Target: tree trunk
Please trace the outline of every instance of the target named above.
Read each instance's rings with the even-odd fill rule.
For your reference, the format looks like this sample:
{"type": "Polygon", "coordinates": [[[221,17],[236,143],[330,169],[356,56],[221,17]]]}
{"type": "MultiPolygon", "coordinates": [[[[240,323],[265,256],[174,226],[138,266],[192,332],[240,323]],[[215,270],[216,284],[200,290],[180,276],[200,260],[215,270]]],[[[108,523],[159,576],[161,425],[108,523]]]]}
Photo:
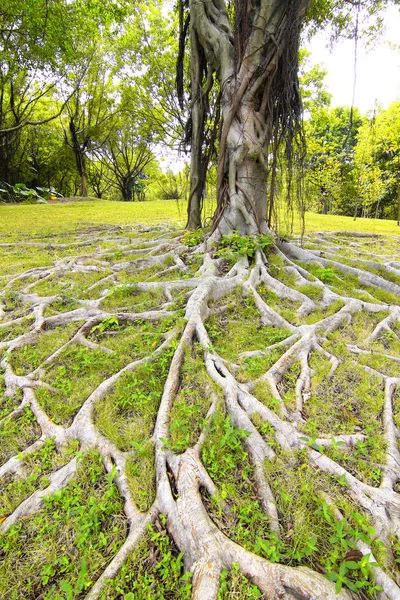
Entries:
{"type": "Polygon", "coordinates": [[[191,90],[192,94],[191,117],[191,123],[192,127],[191,136],[191,147],[190,184],[190,191],[188,205],[188,214],[187,229],[196,229],[201,227],[201,214],[206,175],[202,160],[203,156],[204,128],[205,115],[203,93],[201,82],[200,53],[201,49],[198,40],[197,34],[192,23],[190,40],[191,46],[191,90]]]}
{"type": "MultiPolygon", "coordinates": [[[[297,75],[297,62],[300,27],[310,0],[270,0],[235,2],[235,27],[231,24],[224,0],[212,3],[202,0],[190,0],[191,23],[206,58],[208,71],[215,72],[223,95],[221,100],[223,121],[219,151],[217,190],[217,209],[214,219],[214,228],[216,237],[234,229],[244,234],[254,234],[267,231],[267,216],[271,211],[274,200],[274,189],[267,189],[268,161],[272,154],[274,165],[281,142],[286,142],[290,152],[294,131],[300,119],[301,105],[299,97],[297,75]]],[[[199,173],[199,150],[196,144],[192,147],[192,176],[199,173]]],[[[198,108],[195,101],[192,106],[192,116],[196,118],[198,108]]],[[[192,45],[192,60],[196,61],[196,45],[192,45]]],[[[191,189],[195,190],[196,180],[192,179],[191,189]]]]}
{"type": "Polygon", "coordinates": [[[80,194],[83,198],[87,196],[87,182],[86,165],[86,161],[85,154],[79,141],[78,135],[74,121],[71,118],[69,125],[71,135],[73,152],[74,152],[77,168],[80,178],[80,194]]]}

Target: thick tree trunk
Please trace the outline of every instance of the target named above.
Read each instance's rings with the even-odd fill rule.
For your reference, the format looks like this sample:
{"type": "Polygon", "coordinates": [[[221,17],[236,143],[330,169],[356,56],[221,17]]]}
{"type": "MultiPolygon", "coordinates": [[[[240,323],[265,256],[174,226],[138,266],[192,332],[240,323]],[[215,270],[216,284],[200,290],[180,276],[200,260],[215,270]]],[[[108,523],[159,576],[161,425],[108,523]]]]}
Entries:
{"type": "MultiPolygon", "coordinates": [[[[234,229],[244,234],[255,234],[267,230],[268,203],[274,200],[273,192],[267,190],[268,162],[271,154],[276,157],[281,141],[287,139],[292,140],[292,129],[299,117],[299,98],[297,82],[297,60],[300,26],[310,0],[271,0],[237,2],[235,6],[235,31],[229,19],[224,0],[211,3],[204,0],[190,0],[191,23],[206,59],[208,72],[215,72],[222,92],[222,106],[223,124],[220,141],[217,189],[217,211],[214,219],[215,237],[234,229]]],[[[192,159],[192,174],[199,173],[199,148],[194,144],[192,150],[196,154],[192,159]]],[[[192,61],[196,61],[197,48],[192,47],[192,61]]],[[[196,115],[198,108],[194,102],[192,116],[196,115]]],[[[195,189],[194,178],[191,189],[195,189]]]]}

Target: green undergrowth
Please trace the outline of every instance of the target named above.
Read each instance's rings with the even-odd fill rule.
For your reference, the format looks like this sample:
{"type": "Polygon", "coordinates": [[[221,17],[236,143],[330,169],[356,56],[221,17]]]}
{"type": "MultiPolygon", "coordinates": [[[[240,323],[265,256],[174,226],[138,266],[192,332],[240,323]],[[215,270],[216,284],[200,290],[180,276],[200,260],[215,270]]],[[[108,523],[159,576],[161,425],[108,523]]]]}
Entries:
{"type": "Polygon", "coordinates": [[[173,328],[175,324],[175,320],[173,314],[171,317],[167,317],[154,321],[149,321],[138,319],[127,324],[120,323],[118,317],[112,316],[105,319],[93,327],[88,337],[88,339],[105,347],[119,354],[124,353],[130,360],[134,360],[146,355],[150,354],[162,343],[165,333],[173,328]]]}
{"type": "Polygon", "coordinates": [[[78,301],[76,301],[71,292],[64,292],[59,295],[57,299],[47,305],[44,311],[44,317],[52,316],[58,314],[72,311],[81,307],[78,301]]]}
{"type": "Polygon", "coordinates": [[[372,428],[380,432],[381,425],[379,416],[381,412],[384,400],[384,396],[381,379],[367,372],[353,360],[349,359],[344,360],[339,366],[332,377],[327,376],[328,362],[319,355],[313,354],[310,364],[317,374],[312,382],[311,397],[306,403],[304,408],[307,418],[306,433],[313,436],[318,431],[319,437],[343,434],[351,434],[372,428]]]}
{"type": "Polygon", "coordinates": [[[212,519],[221,531],[248,550],[263,553],[260,541],[262,538],[272,543],[273,535],[270,530],[269,521],[263,512],[259,503],[256,489],[253,479],[253,468],[245,447],[245,442],[248,432],[236,428],[229,417],[225,415],[219,407],[208,426],[209,433],[202,449],[202,461],[204,465],[217,487],[219,493],[214,497],[210,497],[204,490],[203,498],[212,519]]]}
{"type": "Polygon", "coordinates": [[[94,583],[121,546],[126,535],[126,522],[120,497],[112,475],[105,473],[100,455],[96,452],[87,452],[79,459],[77,476],[63,490],[59,490],[45,500],[45,505],[39,512],[11,527],[9,531],[0,538],[0,556],[3,562],[0,577],[0,597],[10,600],[38,600],[64,600],[68,598],[83,599],[94,583]]]}
{"type": "Polygon", "coordinates": [[[26,313],[30,306],[30,302],[24,302],[19,293],[11,290],[6,290],[0,297],[3,309],[5,313],[5,317],[3,317],[5,321],[9,321],[23,317],[27,314],[26,313]]]}
{"type": "Polygon", "coordinates": [[[154,525],[149,524],[145,535],[125,562],[114,579],[109,581],[99,598],[103,600],[190,600],[192,594],[191,573],[185,572],[183,562],[183,553],[178,551],[166,528],[166,519],[162,513],[154,525]]]}
{"type": "Polygon", "coordinates": [[[346,304],[340,300],[336,300],[327,306],[314,311],[309,314],[303,319],[306,324],[313,324],[334,314],[340,311],[340,310],[346,304]]]}
{"type": "Polygon", "coordinates": [[[94,271],[87,273],[66,272],[62,274],[62,276],[53,275],[49,278],[38,282],[36,285],[31,288],[31,292],[39,295],[46,296],[69,294],[74,296],[75,298],[82,299],[86,297],[87,288],[104,277],[110,275],[111,271],[107,269],[98,272],[94,271]]]}
{"type": "Polygon", "coordinates": [[[37,398],[40,404],[52,420],[56,423],[65,425],[70,424],[73,417],[88,397],[100,383],[114,374],[132,359],[125,356],[117,356],[106,354],[100,350],[94,350],[74,344],[65,349],[59,356],[57,362],[48,368],[43,379],[59,392],[57,392],[43,388],[39,388],[36,393],[37,398]]]}
{"type": "Polygon", "coordinates": [[[302,303],[299,301],[294,301],[288,298],[281,298],[275,293],[262,284],[257,289],[257,291],[268,306],[274,310],[292,325],[299,325],[299,319],[296,312],[300,307],[302,303]]]}
{"type": "Polygon", "coordinates": [[[20,322],[15,324],[8,325],[7,327],[0,327],[0,343],[9,341],[14,339],[26,333],[31,329],[33,322],[33,316],[28,316],[20,322]]]}
{"type": "Polygon", "coordinates": [[[51,355],[59,348],[65,344],[68,340],[72,338],[78,327],[76,323],[70,323],[63,327],[58,327],[53,330],[47,331],[41,334],[35,344],[23,346],[12,351],[10,358],[10,364],[15,374],[20,375],[29,373],[36,369],[51,355]]]}
{"type": "Polygon", "coordinates": [[[237,361],[240,367],[236,375],[240,382],[246,382],[258,378],[267,372],[279,359],[285,351],[285,347],[278,344],[275,348],[269,351],[264,355],[256,355],[247,357],[243,357],[238,361],[237,361]]]}
{"type": "Polygon", "coordinates": [[[192,349],[187,349],[181,373],[181,383],[179,391],[175,399],[169,416],[170,420],[170,439],[165,443],[177,452],[183,452],[190,446],[195,444],[205,424],[205,418],[211,402],[211,393],[218,394],[217,390],[211,383],[204,365],[203,351],[196,343],[192,349]]]}
{"type": "Polygon", "coordinates": [[[70,424],[71,420],[83,403],[102,381],[110,377],[124,367],[134,361],[149,355],[161,344],[165,331],[171,328],[172,323],[170,319],[164,319],[157,322],[145,322],[138,320],[126,326],[120,325],[117,317],[111,317],[94,326],[90,335],[91,340],[116,352],[108,354],[99,349],[91,349],[74,344],[70,345],[57,357],[57,361],[46,369],[44,380],[59,392],[43,388],[39,388],[36,393],[39,402],[55,423],[70,424]]]}
{"type": "Polygon", "coordinates": [[[102,301],[101,308],[107,311],[122,312],[126,311],[133,312],[140,312],[158,309],[162,303],[166,301],[163,291],[159,289],[154,289],[147,291],[141,291],[135,283],[114,287],[106,297],[102,301]]]}
{"type": "Polygon", "coordinates": [[[346,489],[337,478],[328,475],[310,465],[305,450],[293,453],[280,452],[275,460],[265,464],[266,477],[272,488],[277,505],[282,535],[280,539],[276,538],[274,544],[265,544],[265,551],[269,560],[294,566],[301,565],[309,566],[315,570],[326,572],[326,577],[335,582],[337,593],[343,588],[363,591],[369,599],[376,598],[376,591],[371,564],[370,555],[361,556],[356,554],[357,542],[361,540],[372,546],[376,556],[383,556],[382,545],[374,539],[374,532],[366,515],[356,510],[347,496],[346,489]],[[338,520],[334,512],[333,506],[339,509],[343,517],[342,521],[338,520]],[[353,550],[353,558],[349,555],[353,550]]]}
{"type": "Polygon", "coordinates": [[[49,252],[41,248],[35,248],[35,252],[32,252],[32,248],[28,246],[16,245],[15,247],[5,248],[0,248],[0,275],[5,275],[14,276],[27,270],[33,268],[49,266],[53,263],[55,257],[55,253],[51,251],[49,252]]]}
{"type": "Polygon", "coordinates": [[[377,313],[369,313],[364,311],[360,311],[352,315],[352,319],[351,323],[343,322],[341,328],[332,332],[328,336],[328,342],[325,347],[329,350],[339,354],[339,358],[343,351],[339,347],[344,348],[346,344],[350,344],[355,345],[362,349],[368,349],[371,347],[368,341],[369,337],[373,332],[377,324],[388,315],[388,311],[380,311],[377,313]]]}
{"type": "Polygon", "coordinates": [[[6,396],[5,394],[6,390],[4,376],[4,371],[0,368],[0,419],[4,418],[16,408],[21,401],[22,392],[17,392],[12,396],[6,396]]]}
{"type": "Polygon", "coordinates": [[[26,476],[22,477],[17,477],[3,478],[0,482],[0,518],[10,515],[21,503],[25,499],[38,489],[45,489],[49,484],[48,474],[58,469],[72,459],[74,454],[78,449],[78,443],[72,442],[57,450],[53,439],[48,438],[40,449],[32,453],[21,453],[20,459],[24,461],[26,476]]]}
{"type": "Polygon", "coordinates": [[[289,369],[285,372],[283,376],[280,380],[277,385],[278,390],[281,396],[284,403],[288,409],[294,411],[296,408],[296,384],[301,372],[301,366],[299,362],[294,362],[289,369]]]}
{"type": "Polygon", "coordinates": [[[263,597],[258,587],[252,583],[240,572],[238,564],[234,563],[233,562],[231,571],[223,570],[220,576],[220,585],[218,593],[218,600],[232,600],[236,599],[247,600],[254,600],[263,597]]]}
{"type": "Polygon", "coordinates": [[[274,397],[272,394],[270,386],[267,381],[263,380],[258,380],[255,384],[252,390],[252,394],[261,402],[267,406],[271,410],[280,413],[281,401],[274,397]]]}
{"type": "Polygon", "coordinates": [[[23,410],[22,414],[15,418],[6,418],[0,425],[0,464],[4,463],[11,457],[17,454],[29,446],[41,436],[41,431],[30,407],[26,406],[23,410]]]}
{"type": "Polygon", "coordinates": [[[289,331],[270,326],[266,326],[262,323],[260,315],[251,297],[240,292],[237,292],[226,297],[210,306],[211,309],[225,307],[223,314],[211,316],[205,323],[213,346],[222,357],[235,362],[239,354],[243,352],[262,349],[283,340],[290,335],[289,331]]]}
{"type": "Polygon", "coordinates": [[[154,452],[153,445],[150,440],[161,398],[164,384],[168,374],[171,359],[176,346],[173,342],[170,347],[165,350],[151,361],[139,365],[133,372],[124,374],[116,383],[112,393],[108,394],[104,399],[95,404],[94,413],[94,420],[101,433],[108,437],[112,441],[123,451],[132,450],[127,465],[127,475],[134,500],[142,511],[147,510],[154,499],[155,487],[154,452]]]}

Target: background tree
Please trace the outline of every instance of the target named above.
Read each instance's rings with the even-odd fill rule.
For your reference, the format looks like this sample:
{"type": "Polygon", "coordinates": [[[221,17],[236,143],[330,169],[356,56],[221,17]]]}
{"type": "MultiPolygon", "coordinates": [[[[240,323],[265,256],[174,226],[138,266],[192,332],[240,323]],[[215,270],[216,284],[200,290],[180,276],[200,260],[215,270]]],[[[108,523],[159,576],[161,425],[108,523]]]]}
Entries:
{"type": "Polygon", "coordinates": [[[361,128],[359,142],[357,146],[356,158],[359,171],[360,183],[360,193],[364,206],[374,214],[397,219],[398,225],[400,224],[400,101],[391,104],[388,109],[377,113],[361,128]]]}
{"type": "Polygon", "coordinates": [[[357,204],[356,173],[354,162],[354,157],[358,136],[359,129],[363,122],[363,118],[357,108],[339,107],[331,109],[314,107],[311,112],[311,118],[306,121],[305,128],[307,143],[307,157],[305,165],[306,169],[305,174],[306,178],[308,205],[325,214],[332,212],[339,214],[353,214],[355,205],[357,204]]]}

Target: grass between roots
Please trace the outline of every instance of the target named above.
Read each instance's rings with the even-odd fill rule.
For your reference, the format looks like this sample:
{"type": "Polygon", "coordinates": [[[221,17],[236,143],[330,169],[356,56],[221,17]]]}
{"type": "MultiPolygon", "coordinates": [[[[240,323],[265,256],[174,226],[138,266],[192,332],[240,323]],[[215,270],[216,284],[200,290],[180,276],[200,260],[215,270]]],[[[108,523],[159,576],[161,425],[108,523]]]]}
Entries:
{"type": "MultiPolygon", "coordinates": [[[[321,351],[312,351],[308,357],[313,374],[310,396],[304,398],[303,423],[298,425],[307,448],[292,453],[281,451],[271,426],[254,413],[253,423],[277,457],[263,466],[277,504],[281,536],[276,535],[262,509],[246,444],[249,432],[237,429],[224,409],[221,394],[206,373],[203,351],[197,341],[185,352],[177,393],[169,413],[169,434],[163,446],[179,454],[195,444],[204,427],[207,433],[200,457],[218,490],[214,498],[201,489],[203,504],[217,527],[235,542],[269,560],[291,566],[306,565],[326,575],[340,588],[361,589],[370,600],[377,596],[369,556],[349,560],[360,539],[371,545],[378,562],[393,575],[400,558],[400,542],[392,538],[392,555],[384,551],[367,517],[351,502],[345,479],[326,475],[310,463],[307,452],[311,447],[331,458],[364,483],[379,487],[386,458],[382,419],[384,394],[381,373],[396,376],[400,354],[400,324],[396,323],[373,342],[367,342],[377,323],[389,314],[386,306],[378,313],[357,312],[337,330],[321,337],[322,348],[338,357],[341,363],[331,376],[332,364],[321,351]],[[347,448],[338,442],[327,448],[317,447],[317,437],[360,433],[365,437],[347,448]],[[218,405],[213,418],[205,419],[212,400],[218,405]],[[333,506],[341,510],[342,522],[335,513],[333,506]],[[350,351],[357,345],[365,354],[350,351]]],[[[153,354],[171,330],[182,331],[182,315],[190,290],[172,290],[173,303],[161,290],[140,291],[139,282],[193,277],[201,263],[201,256],[182,256],[189,270],[179,275],[171,258],[153,268],[131,264],[106,282],[96,283],[111,273],[111,260],[120,263],[136,259],[134,253],[152,234],[144,233],[126,252],[104,240],[64,251],[51,245],[35,250],[0,248],[0,276],[36,264],[44,266],[97,249],[104,249],[105,272],[72,273],[60,271],[57,276],[41,277],[42,272],[14,282],[2,297],[5,313],[3,321],[24,316],[20,323],[0,328],[0,343],[25,333],[30,329],[29,304],[23,304],[17,292],[29,283],[31,292],[43,295],[57,295],[45,310],[45,317],[79,308],[78,299],[96,299],[103,293],[100,307],[112,315],[93,325],[86,338],[98,349],[83,347],[75,343],[68,344],[51,364],[44,364],[47,358],[73,338],[82,321],[40,332],[38,338],[10,352],[10,364],[17,375],[25,375],[43,366],[43,380],[54,389],[34,389],[39,403],[55,423],[69,425],[81,406],[97,386],[131,362],[147,358],[121,377],[94,406],[93,419],[98,431],[128,455],[126,472],[132,496],[139,510],[145,512],[155,502],[156,486],[152,433],[178,337],[173,339],[161,353],[153,354]],[[150,322],[139,319],[127,325],[120,313],[153,310],[161,307],[174,311],[170,317],[150,322]]],[[[6,417],[22,399],[20,392],[13,397],[4,396],[4,371],[0,371],[0,438],[0,462],[17,455],[25,462],[24,477],[7,477],[0,481],[0,523],[26,498],[49,484],[49,475],[78,455],[78,475],[65,489],[49,497],[40,513],[22,520],[0,539],[0,558],[4,561],[0,581],[0,598],[55,600],[83,598],[123,543],[127,533],[122,503],[112,475],[105,472],[97,452],[81,452],[76,442],[58,449],[50,438],[33,453],[24,455],[24,449],[39,439],[42,434],[30,407],[13,420],[6,417]]],[[[205,323],[213,347],[242,385],[250,385],[252,393],[271,410],[280,413],[280,404],[263,376],[287,350],[283,343],[292,332],[264,324],[251,296],[237,291],[210,305],[211,315],[205,323]],[[267,349],[265,355],[242,357],[241,353],[267,349]]],[[[161,514],[102,594],[103,600],[190,599],[192,574],[184,572],[183,557],[170,536],[165,518],[161,514]]],[[[325,306],[317,279],[344,296],[350,295],[376,304],[400,302],[395,295],[361,283],[359,278],[329,267],[302,264],[308,273],[300,286],[277,253],[268,256],[270,275],[313,299],[317,309],[301,319],[297,313],[301,303],[281,298],[263,284],[257,290],[267,304],[293,325],[310,324],[339,312],[345,303],[339,299],[325,306]]],[[[231,573],[223,570],[220,579],[219,599],[260,598],[260,590],[233,566],[231,573]]],[[[55,231],[61,243],[69,238],[73,218],[81,218],[85,203],[55,207],[28,207],[34,214],[67,219],[55,231]]],[[[113,203],[94,203],[87,219],[115,219],[122,223],[154,203],[126,206],[113,203]],[[111,205],[117,214],[106,212],[111,205]]],[[[288,410],[296,410],[296,386],[301,364],[296,360],[278,382],[278,389],[288,410]]],[[[398,247],[396,239],[362,246],[383,254],[398,247]]],[[[399,390],[393,399],[395,424],[400,427],[399,390]]],[[[349,248],[347,238],[338,236],[331,242],[349,248]]],[[[120,230],[114,232],[117,239],[132,235],[120,230]]],[[[28,234],[30,225],[22,221],[18,226],[28,234]]],[[[25,207],[0,207],[13,209],[23,216],[25,207]]],[[[385,278],[388,272],[377,267],[376,272],[385,278]]],[[[50,223],[46,218],[36,231],[50,223]]],[[[173,203],[167,203],[171,219],[173,203]]]]}
{"type": "Polygon", "coordinates": [[[112,393],[95,405],[95,422],[101,432],[117,445],[123,451],[132,450],[132,454],[128,459],[127,474],[133,498],[140,510],[145,511],[151,506],[155,496],[155,474],[153,445],[151,437],[171,359],[176,346],[173,342],[171,346],[153,360],[141,365],[132,373],[127,373],[117,382],[112,393]]]}
{"type": "Polygon", "coordinates": [[[10,600],[33,600],[41,597],[47,600],[70,598],[82,598],[119,548],[126,534],[126,524],[120,497],[111,475],[105,474],[100,455],[95,452],[87,452],[80,457],[77,477],[64,489],[57,492],[45,500],[45,507],[37,514],[21,521],[0,538],[0,552],[2,563],[0,578],[0,597],[10,600]]]}

